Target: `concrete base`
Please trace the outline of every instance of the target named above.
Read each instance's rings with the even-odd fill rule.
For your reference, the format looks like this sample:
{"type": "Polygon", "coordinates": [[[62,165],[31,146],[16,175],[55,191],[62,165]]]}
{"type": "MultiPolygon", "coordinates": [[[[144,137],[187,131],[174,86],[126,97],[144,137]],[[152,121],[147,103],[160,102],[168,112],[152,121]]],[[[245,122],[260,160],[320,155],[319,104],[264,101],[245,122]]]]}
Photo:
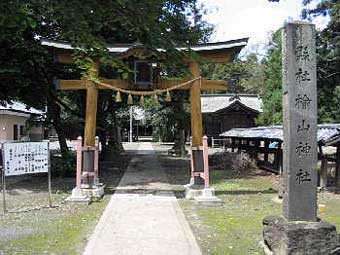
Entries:
{"type": "Polygon", "coordinates": [[[201,192],[201,196],[196,197],[194,198],[197,204],[198,203],[199,205],[208,206],[220,206],[224,204],[224,201],[220,199],[215,196],[215,192],[213,188],[209,188],[207,189],[203,189],[201,192]]]}
{"type": "Polygon", "coordinates": [[[186,185],[184,185],[185,191],[185,198],[188,199],[193,199],[197,197],[202,196],[202,191],[204,188],[204,186],[194,184],[191,180],[190,183],[186,185]]]}
{"type": "Polygon", "coordinates": [[[215,190],[212,188],[204,188],[204,186],[200,185],[191,184],[187,184],[186,186],[185,184],[185,198],[191,200],[195,200],[198,204],[206,206],[220,206],[224,204],[224,201],[220,199],[215,196],[215,190]]]}
{"type": "Polygon", "coordinates": [[[101,199],[104,195],[104,189],[105,187],[102,183],[101,185],[97,185],[92,187],[93,188],[82,188],[82,193],[87,196],[91,198],[92,199],[101,199]]]}
{"type": "Polygon", "coordinates": [[[264,228],[263,232],[264,242],[263,241],[265,255],[298,255],[302,254],[317,255],[331,255],[340,254],[340,249],[339,238],[335,226],[323,221],[315,222],[288,222],[283,216],[266,216],[263,221],[264,228]]]}
{"type": "Polygon", "coordinates": [[[75,188],[72,191],[72,195],[66,198],[65,202],[80,203],[89,204],[91,203],[91,199],[90,197],[83,194],[82,190],[75,188]]]}
{"type": "Polygon", "coordinates": [[[194,178],[191,177],[190,180],[189,184],[184,185],[184,188],[191,188],[194,184],[194,178]]]}

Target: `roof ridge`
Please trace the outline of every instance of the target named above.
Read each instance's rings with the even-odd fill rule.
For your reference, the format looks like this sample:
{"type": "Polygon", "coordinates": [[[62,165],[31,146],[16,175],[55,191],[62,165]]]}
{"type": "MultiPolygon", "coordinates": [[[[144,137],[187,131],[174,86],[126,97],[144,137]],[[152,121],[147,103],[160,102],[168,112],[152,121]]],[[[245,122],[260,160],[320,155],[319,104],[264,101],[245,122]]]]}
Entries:
{"type": "MultiPolygon", "coordinates": [[[[242,42],[246,43],[249,41],[249,37],[244,37],[244,38],[229,40],[225,41],[211,42],[207,42],[190,45],[176,45],[176,47],[183,47],[188,48],[192,47],[211,46],[215,46],[229,44],[238,43],[242,43],[242,42]]],[[[143,44],[139,42],[135,42],[133,43],[106,43],[107,48],[108,47],[120,47],[124,46],[128,47],[137,46],[143,46],[143,44]]],[[[41,37],[39,39],[41,43],[45,42],[66,44],[71,46],[73,44],[70,42],[65,40],[41,37]]]]}
{"type": "Polygon", "coordinates": [[[38,109],[34,107],[28,105],[23,102],[15,100],[9,100],[9,101],[4,104],[6,105],[0,105],[0,110],[4,111],[10,111],[27,113],[34,114],[44,114],[44,111],[38,109]]]}
{"type": "Polygon", "coordinates": [[[207,45],[208,46],[217,45],[230,44],[235,43],[246,42],[246,44],[249,40],[249,37],[244,37],[244,38],[228,40],[224,41],[212,42],[208,42],[196,44],[189,46],[192,47],[199,46],[203,46],[207,45]]]}
{"type": "MultiPolygon", "coordinates": [[[[113,43],[107,43],[106,45],[108,48],[113,47],[129,47],[138,46],[142,46],[142,44],[137,42],[133,43],[117,43],[111,44],[113,43]]],[[[72,44],[71,42],[63,40],[49,38],[45,38],[44,37],[40,38],[40,40],[41,44],[42,42],[57,43],[69,45],[71,46],[72,44]]]]}
{"type": "Polygon", "coordinates": [[[225,94],[201,94],[201,97],[224,97],[229,96],[229,97],[237,95],[237,96],[250,97],[260,97],[259,94],[251,94],[246,93],[242,94],[236,93],[227,93],[225,94]]]}
{"type": "MultiPolygon", "coordinates": [[[[187,50],[199,51],[220,50],[234,48],[241,48],[247,45],[249,38],[244,38],[240,39],[232,40],[221,42],[211,42],[193,45],[183,45],[185,46],[176,45],[175,48],[180,51],[189,51],[187,50]]],[[[40,40],[41,45],[51,47],[69,50],[75,49],[70,42],[63,41],[41,37],[40,40]]],[[[144,46],[137,42],[132,44],[106,44],[106,46],[111,53],[119,53],[127,51],[131,48],[136,47],[142,47],[144,46]]],[[[163,51],[166,49],[157,48],[158,51],[163,51]]]]}

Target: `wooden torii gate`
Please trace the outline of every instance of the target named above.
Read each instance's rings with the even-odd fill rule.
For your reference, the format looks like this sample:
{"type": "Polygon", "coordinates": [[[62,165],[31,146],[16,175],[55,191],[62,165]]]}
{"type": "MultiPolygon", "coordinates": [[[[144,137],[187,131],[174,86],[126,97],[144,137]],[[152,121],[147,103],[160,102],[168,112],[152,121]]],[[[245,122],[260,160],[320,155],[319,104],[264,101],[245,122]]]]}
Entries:
{"type": "MultiPolygon", "coordinates": [[[[84,146],[95,146],[96,125],[98,90],[108,88],[83,78],[80,80],[57,80],[57,89],[64,90],[87,90],[86,103],[85,131],[84,136],[84,146]]],[[[190,89],[191,128],[192,138],[192,147],[196,150],[201,150],[202,146],[202,139],[203,133],[202,124],[201,101],[201,90],[226,90],[227,86],[226,81],[219,81],[203,79],[199,80],[197,79],[191,83],[179,89],[190,89]]],[[[218,63],[226,63],[231,62],[240,51],[248,43],[248,38],[234,40],[223,42],[202,44],[188,47],[205,60],[209,62],[218,63]]],[[[73,63],[72,54],[73,47],[68,43],[52,40],[42,39],[41,44],[48,47],[53,50],[54,58],[58,63],[73,63]]],[[[108,46],[108,52],[120,59],[127,59],[128,57],[140,54],[143,49],[142,47],[133,45],[123,45],[122,44],[108,46]]],[[[100,79],[101,82],[123,89],[136,89],[135,84],[126,80],[116,79],[100,79]]],[[[157,83],[153,83],[149,88],[154,90],[170,88],[175,85],[180,84],[188,80],[173,80],[159,79],[157,83]]],[[[193,79],[200,77],[200,66],[198,62],[192,59],[186,58],[182,61],[187,63],[193,79]]],[[[94,72],[92,75],[98,78],[98,70],[100,63],[96,62],[93,67],[94,72]]],[[[187,51],[189,48],[179,48],[179,50],[187,51]]],[[[203,161],[194,157],[193,161],[203,161]]]]}

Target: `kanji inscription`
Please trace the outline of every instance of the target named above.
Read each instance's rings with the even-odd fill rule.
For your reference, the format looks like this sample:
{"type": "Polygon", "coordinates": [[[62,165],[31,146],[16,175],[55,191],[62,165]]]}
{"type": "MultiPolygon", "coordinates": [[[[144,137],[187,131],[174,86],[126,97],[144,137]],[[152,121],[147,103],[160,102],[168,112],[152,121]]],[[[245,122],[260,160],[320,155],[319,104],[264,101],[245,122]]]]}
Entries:
{"type": "Polygon", "coordinates": [[[48,163],[49,155],[48,142],[15,142],[11,143],[3,143],[3,157],[5,173],[6,176],[13,176],[18,175],[40,173],[44,173],[48,172],[48,163]]]}
{"type": "Polygon", "coordinates": [[[317,152],[317,112],[316,69],[315,40],[315,30],[314,25],[308,23],[298,22],[292,22],[285,25],[283,32],[283,105],[284,148],[283,169],[285,191],[283,198],[283,206],[284,216],[289,220],[316,221],[316,186],[317,176],[316,172],[317,152]]]}

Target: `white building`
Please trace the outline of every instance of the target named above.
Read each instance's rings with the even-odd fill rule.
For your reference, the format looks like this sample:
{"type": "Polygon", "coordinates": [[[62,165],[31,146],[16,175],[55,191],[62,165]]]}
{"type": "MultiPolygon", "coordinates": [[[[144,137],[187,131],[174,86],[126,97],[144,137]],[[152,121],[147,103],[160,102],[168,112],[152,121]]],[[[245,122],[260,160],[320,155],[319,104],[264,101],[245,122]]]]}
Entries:
{"type": "Polygon", "coordinates": [[[11,103],[7,103],[4,105],[0,105],[0,141],[26,140],[42,140],[44,137],[44,126],[42,125],[42,121],[44,117],[45,112],[27,106],[20,102],[12,101],[11,103]],[[35,120],[33,121],[27,121],[29,120],[35,120]]]}

